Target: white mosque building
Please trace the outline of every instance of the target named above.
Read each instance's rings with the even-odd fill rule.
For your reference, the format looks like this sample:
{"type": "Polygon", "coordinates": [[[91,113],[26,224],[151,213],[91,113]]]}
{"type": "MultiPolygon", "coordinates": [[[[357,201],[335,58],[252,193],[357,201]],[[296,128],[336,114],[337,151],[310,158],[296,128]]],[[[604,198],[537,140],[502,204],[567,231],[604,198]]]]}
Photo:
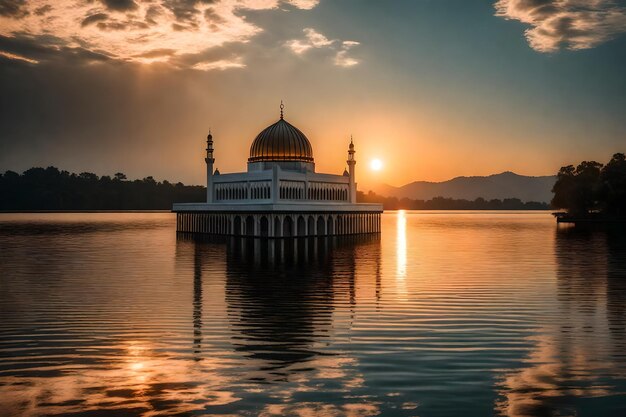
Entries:
{"type": "Polygon", "coordinates": [[[247,172],[237,173],[221,173],[214,169],[213,138],[210,132],[207,138],[206,158],[207,176],[207,200],[201,203],[179,203],[173,205],[173,212],[177,213],[177,231],[183,232],[271,238],[349,235],[380,232],[380,217],[383,205],[356,203],[357,187],[355,176],[355,156],[354,144],[350,140],[347,163],[348,168],[343,175],[316,173],[311,143],[303,133],[284,119],[282,103],[280,119],[259,133],[251,145],[247,172]]]}

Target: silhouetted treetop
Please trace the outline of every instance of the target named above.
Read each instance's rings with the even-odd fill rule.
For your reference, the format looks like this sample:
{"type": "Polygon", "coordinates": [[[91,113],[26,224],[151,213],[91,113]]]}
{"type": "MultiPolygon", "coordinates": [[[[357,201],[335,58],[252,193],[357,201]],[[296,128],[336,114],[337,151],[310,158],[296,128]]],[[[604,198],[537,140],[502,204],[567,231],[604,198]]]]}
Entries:
{"type": "Polygon", "coordinates": [[[557,175],[557,180],[552,190],[554,194],[551,204],[554,208],[565,209],[571,216],[587,216],[592,213],[596,213],[608,215],[615,217],[626,217],[626,159],[624,153],[616,153],[606,165],[593,161],[583,161],[577,166],[569,165],[561,168],[557,175]]]}
{"type": "Polygon", "coordinates": [[[487,200],[479,197],[474,200],[456,199],[441,197],[436,197],[430,200],[424,200],[403,198],[399,199],[395,197],[383,197],[371,191],[364,193],[358,190],[357,195],[357,201],[367,203],[378,203],[383,204],[384,209],[389,210],[405,209],[410,210],[545,210],[549,209],[548,204],[541,202],[522,202],[519,198],[495,199],[487,200]]]}
{"type": "Polygon", "coordinates": [[[203,202],[206,194],[204,186],[186,186],[181,183],[174,185],[166,181],[158,182],[152,177],[147,177],[142,180],[129,181],[125,174],[118,172],[111,177],[106,175],[101,177],[89,172],[77,174],[61,171],[55,167],[46,168],[30,168],[20,175],[12,171],[7,171],[0,176],[0,210],[136,210],[171,209],[173,202],[203,202]]]}

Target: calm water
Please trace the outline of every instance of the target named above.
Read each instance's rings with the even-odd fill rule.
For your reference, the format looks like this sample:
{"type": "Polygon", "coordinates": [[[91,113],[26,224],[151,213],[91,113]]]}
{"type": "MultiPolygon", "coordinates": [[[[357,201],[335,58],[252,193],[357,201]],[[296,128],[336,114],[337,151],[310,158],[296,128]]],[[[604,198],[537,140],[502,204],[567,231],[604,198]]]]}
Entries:
{"type": "Polygon", "coordinates": [[[252,241],[202,241],[176,235],[172,214],[0,214],[0,416],[193,416],[197,415],[266,416],[615,416],[626,416],[626,244],[623,232],[583,232],[557,227],[548,213],[384,213],[381,238],[297,242],[274,246],[252,241]]]}

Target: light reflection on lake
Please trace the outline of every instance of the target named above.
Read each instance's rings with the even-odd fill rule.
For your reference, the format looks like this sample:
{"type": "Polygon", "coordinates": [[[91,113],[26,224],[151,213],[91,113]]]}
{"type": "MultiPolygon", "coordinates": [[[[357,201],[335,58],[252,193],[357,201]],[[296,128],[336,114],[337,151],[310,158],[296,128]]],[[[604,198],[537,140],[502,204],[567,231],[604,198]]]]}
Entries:
{"type": "Polygon", "coordinates": [[[176,235],[172,213],[96,214],[0,214],[0,415],[152,416],[173,415],[309,416],[479,416],[626,415],[626,243],[623,231],[581,231],[557,226],[548,213],[432,212],[385,212],[380,237],[263,242],[251,240],[215,240],[176,235]]]}

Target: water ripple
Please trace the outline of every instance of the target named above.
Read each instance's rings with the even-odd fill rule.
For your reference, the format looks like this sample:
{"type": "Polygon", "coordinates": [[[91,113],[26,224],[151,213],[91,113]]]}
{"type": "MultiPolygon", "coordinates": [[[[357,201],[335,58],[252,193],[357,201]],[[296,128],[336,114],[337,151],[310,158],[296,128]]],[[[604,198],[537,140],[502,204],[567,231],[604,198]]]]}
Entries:
{"type": "Polygon", "coordinates": [[[623,231],[586,231],[556,227],[549,213],[393,212],[383,214],[381,236],[276,242],[200,239],[176,234],[172,213],[1,214],[0,224],[0,416],[182,416],[205,415],[246,416],[479,416],[626,415],[626,244],[623,231]]]}

